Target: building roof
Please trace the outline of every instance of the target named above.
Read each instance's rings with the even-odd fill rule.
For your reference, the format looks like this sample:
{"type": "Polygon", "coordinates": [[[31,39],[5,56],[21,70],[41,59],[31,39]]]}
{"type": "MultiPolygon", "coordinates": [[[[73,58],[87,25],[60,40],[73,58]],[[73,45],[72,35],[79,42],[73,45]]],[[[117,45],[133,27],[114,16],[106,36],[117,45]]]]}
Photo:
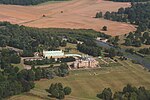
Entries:
{"type": "Polygon", "coordinates": [[[60,56],[64,56],[64,53],[61,49],[60,51],[58,50],[56,51],[43,51],[43,56],[48,57],[53,57],[60,56]]]}
{"type": "Polygon", "coordinates": [[[83,57],[81,55],[77,54],[65,54],[66,57],[71,57],[69,56],[74,57],[83,57]]]}

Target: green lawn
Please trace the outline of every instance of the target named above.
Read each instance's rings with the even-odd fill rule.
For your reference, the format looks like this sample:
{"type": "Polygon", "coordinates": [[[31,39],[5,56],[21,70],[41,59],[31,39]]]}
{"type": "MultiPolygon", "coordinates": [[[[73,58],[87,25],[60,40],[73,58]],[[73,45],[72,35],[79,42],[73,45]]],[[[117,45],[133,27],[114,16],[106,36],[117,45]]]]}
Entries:
{"type": "Polygon", "coordinates": [[[19,68],[19,70],[25,69],[24,68],[23,64],[19,63],[21,64],[11,64],[14,66],[19,68]]]}
{"type": "Polygon", "coordinates": [[[30,95],[24,94],[20,94],[22,95],[18,95],[10,98],[10,100],[43,100],[39,97],[38,97],[30,95]]]}
{"type": "MultiPolygon", "coordinates": [[[[67,96],[65,100],[98,100],[98,98],[96,98],[96,94],[101,91],[105,88],[110,87],[113,91],[114,92],[118,90],[121,90],[125,85],[129,83],[135,86],[144,86],[148,89],[150,89],[150,72],[144,70],[144,68],[139,65],[135,64],[133,64],[129,61],[120,61],[120,63],[124,66],[112,67],[104,68],[95,70],[71,71],[69,76],[62,78],[57,77],[57,78],[50,80],[46,80],[37,81],[36,84],[35,88],[31,91],[29,92],[34,95],[37,95],[37,97],[33,96],[32,95],[32,98],[30,94],[29,98],[30,96],[32,100],[39,100],[36,98],[39,96],[45,98],[47,98],[47,94],[45,91],[45,89],[49,87],[51,83],[61,82],[62,83],[66,86],[70,86],[72,88],[72,92],[70,96],[67,96]],[[97,73],[97,75],[94,75],[94,73],[97,73]]],[[[13,99],[10,98],[10,100],[18,100],[16,95],[15,97],[14,95],[13,99]]],[[[22,95],[22,98],[26,97],[28,95],[22,95]]],[[[20,99],[20,95],[18,96],[20,99]]]]}
{"type": "Polygon", "coordinates": [[[77,44],[67,43],[66,47],[60,47],[58,48],[65,51],[65,48],[70,48],[70,51],[68,52],[65,53],[67,54],[73,54],[71,53],[76,54],[81,54],[82,56],[83,52],[82,54],[81,52],[77,50],[77,44]]]}

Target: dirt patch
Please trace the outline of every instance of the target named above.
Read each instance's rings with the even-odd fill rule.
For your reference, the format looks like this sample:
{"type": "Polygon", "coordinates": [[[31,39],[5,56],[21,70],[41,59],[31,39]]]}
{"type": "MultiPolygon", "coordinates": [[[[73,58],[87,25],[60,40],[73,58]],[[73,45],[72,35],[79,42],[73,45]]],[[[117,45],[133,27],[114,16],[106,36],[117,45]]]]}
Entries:
{"type": "Polygon", "coordinates": [[[117,35],[125,34],[135,30],[134,26],[133,26],[129,24],[122,23],[110,21],[102,19],[98,19],[92,18],[95,16],[96,12],[100,11],[104,12],[109,11],[117,11],[118,8],[123,7],[128,7],[131,5],[128,3],[121,3],[108,1],[98,0],[74,0],[70,1],[62,2],[58,3],[54,3],[50,4],[50,3],[44,5],[32,6],[26,6],[6,5],[0,5],[0,21],[9,21],[13,23],[29,26],[34,27],[45,28],[49,27],[62,28],[67,28],[78,29],[82,28],[87,29],[93,29],[97,31],[100,31],[103,26],[108,26],[108,30],[106,33],[114,36],[117,35]],[[43,16],[44,14],[44,18],[43,16]]]}

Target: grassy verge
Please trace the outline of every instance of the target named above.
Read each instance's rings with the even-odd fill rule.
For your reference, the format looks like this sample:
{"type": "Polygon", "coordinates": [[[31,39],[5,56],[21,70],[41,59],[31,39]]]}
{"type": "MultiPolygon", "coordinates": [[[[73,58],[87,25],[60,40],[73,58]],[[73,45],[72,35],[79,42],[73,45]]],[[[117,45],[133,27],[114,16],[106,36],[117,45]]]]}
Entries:
{"type": "Polygon", "coordinates": [[[65,48],[69,48],[70,49],[68,53],[67,51],[66,54],[84,54],[82,53],[81,52],[77,50],[77,44],[67,43],[68,44],[64,47],[60,47],[58,48],[65,51],[65,48]]]}
{"type": "Polygon", "coordinates": [[[23,64],[19,63],[21,64],[11,64],[14,66],[19,68],[19,70],[25,69],[24,68],[23,64]]]}

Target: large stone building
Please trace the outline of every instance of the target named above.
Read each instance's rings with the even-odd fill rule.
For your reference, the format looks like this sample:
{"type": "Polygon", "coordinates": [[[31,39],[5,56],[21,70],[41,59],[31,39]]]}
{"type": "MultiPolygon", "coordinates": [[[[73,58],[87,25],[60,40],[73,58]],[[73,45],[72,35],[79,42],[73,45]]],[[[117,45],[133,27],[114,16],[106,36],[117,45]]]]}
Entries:
{"type": "Polygon", "coordinates": [[[82,59],[76,60],[73,64],[73,66],[75,69],[80,68],[93,68],[97,67],[99,63],[98,64],[98,60],[97,62],[94,58],[85,58],[87,59],[82,59]]]}

